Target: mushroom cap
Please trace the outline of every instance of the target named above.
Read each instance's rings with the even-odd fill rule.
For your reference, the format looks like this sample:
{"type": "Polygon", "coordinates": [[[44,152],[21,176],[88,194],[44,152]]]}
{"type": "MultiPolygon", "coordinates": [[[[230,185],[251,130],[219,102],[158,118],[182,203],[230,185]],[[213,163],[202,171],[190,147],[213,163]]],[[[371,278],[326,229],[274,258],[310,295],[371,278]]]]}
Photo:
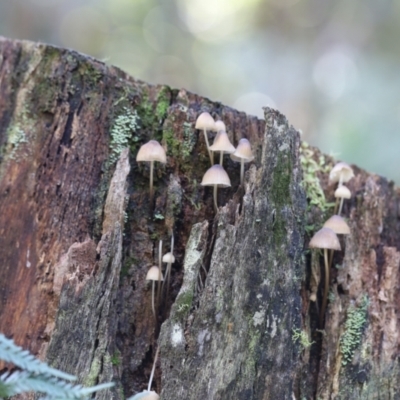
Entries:
{"type": "Polygon", "coordinates": [[[175,258],[171,252],[169,252],[165,254],[164,255],[162,259],[163,262],[166,263],[173,263],[175,262],[175,258]]]}
{"type": "Polygon", "coordinates": [[[349,181],[354,175],[353,169],[347,163],[343,162],[339,162],[334,166],[330,172],[329,176],[329,180],[332,182],[337,182],[342,181],[340,182],[345,183],[349,181]]]}
{"type": "Polygon", "coordinates": [[[227,134],[225,131],[219,131],[216,136],[214,140],[213,145],[208,148],[213,151],[222,151],[226,153],[231,153],[235,152],[235,148],[231,143],[227,134]]]}
{"type": "Polygon", "coordinates": [[[253,161],[254,157],[252,152],[250,143],[247,139],[243,138],[241,139],[240,139],[237,147],[234,153],[230,156],[232,160],[236,162],[240,162],[243,160],[244,163],[247,163],[253,161]]]}
{"type": "Polygon", "coordinates": [[[195,129],[197,129],[204,130],[202,129],[214,131],[216,129],[215,126],[215,122],[211,115],[207,112],[202,112],[196,120],[195,129]]]}
{"type": "Polygon", "coordinates": [[[132,399],[137,400],[159,400],[159,396],[156,392],[152,391],[148,391],[146,390],[142,392],[135,395],[132,399]]]}
{"type": "Polygon", "coordinates": [[[351,192],[346,185],[341,185],[336,189],[334,194],[335,198],[341,198],[350,199],[351,197],[351,192]]]}
{"type": "Polygon", "coordinates": [[[332,229],[323,227],[323,228],[316,232],[310,241],[309,246],[311,248],[331,249],[340,251],[341,247],[338,238],[336,234],[332,229]]]}
{"type": "MultiPolygon", "coordinates": [[[[146,280],[158,281],[159,279],[159,268],[156,266],[152,266],[147,273],[146,278],[146,280]]],[[[163,278],[162,272],[161,274],[161,281],[165,280],[163,278]]]]}
{"type": "Polygon", "coordinates": [[[201,184],[203,186],[214,186],[216,185],[222,187],[230,187],[231,185],[230,180],[228,175],[222,166],[218,164],[215,164],[207,170],[203,177],[201,184]]]}
{"type": "Polygon", "coordinates": [[[226,131],[226,127],[223,121],[219,120],[217,121],[215,121],[215,128],[217,132],[222,131],[226,131]]]}
{"type": "Polygon", "coordinates": [[[160,143],[154,140],[151,140],[145,144],[141,146],[137,155],[136,159],[138,162],[145,161],[157,161],[162,163],[166,163],[166,154],[164,148],[160,144],[160,143]]]}
{"type": "Polygon", "coordinates": [[[344,218],[338,215],[334,215],[328,219],[324,224],[323,227],[325,228],[329,228],[335,232],[337,234],[350,234],[350,229],[344,218]]]}

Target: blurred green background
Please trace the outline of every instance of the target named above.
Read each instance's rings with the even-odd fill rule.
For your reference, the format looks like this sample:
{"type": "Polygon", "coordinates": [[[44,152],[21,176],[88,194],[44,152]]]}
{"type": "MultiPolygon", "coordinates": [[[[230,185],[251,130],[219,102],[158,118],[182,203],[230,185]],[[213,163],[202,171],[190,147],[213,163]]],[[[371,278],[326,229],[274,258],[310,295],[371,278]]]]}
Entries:
{"type": "Polygon", "coordinates": [[[336,157],[387,177],[400,183],[400,75],[399,71],[400,1],[388,0],[143,0],[0,0],[0,35],[15,38],[46,42],[75,49],[120,67],[135,77],[153,83],[164,83],[176,88],[184,88],[251,114],[263,117],[261,107],[267,105],[277,108],[286,115],[294,126],[302,131],[304,139],[336,157]]]}

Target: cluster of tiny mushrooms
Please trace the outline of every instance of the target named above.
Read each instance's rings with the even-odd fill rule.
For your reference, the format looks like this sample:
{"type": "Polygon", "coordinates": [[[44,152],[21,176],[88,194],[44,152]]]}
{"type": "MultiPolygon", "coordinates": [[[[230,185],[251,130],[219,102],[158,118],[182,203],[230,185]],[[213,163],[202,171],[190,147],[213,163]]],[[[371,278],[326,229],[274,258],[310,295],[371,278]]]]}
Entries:
{"type": "MultiPolygon", "coordinates": [[[[348,187],[343,185],[355,176],[351,167],[347,164],[343,162],[339,162],[334,166],[330,172],[329,179],[332,183],[339,183],[334,195],[336,199],[334,215],[327,220],[319,231],[317,231],[311,239],[309,245],[310,248],[323,249],[324,254],[325,276],[325,284],[322,303],[320,311],[320,325],[322,326],[326,308],[329,288],[330,276],[330,270],[332,263],[334,250],[341,251],[341,246],[337,235],[346,235],[350,234],[350,229],[344,218],[340,216],[343,206],[344,199],[351,199],[351,193],[348,187]],[[331,250],[329,257],[328,256],[328,250],[331,250]]],[[[310,301],[316,301],[316,293],[312,293],[310,297],[310,301]]]]}
{"type": "MultiPolygon", "coordinates": [[[[203,111],[196,121],[195,129],[203,131],[211,166],[204,175],[201,184],[203,186],[213,186],[214,211],[218,212],[217,193],[217,187],[230,187],[231,183],[228,175],[223,167],[223,154],[230,154],[231,160],[241,163],[240,174],[240,182],[243,186],[244,172],[244,164],[251,162],[254,158],[249,141],[244,138],[240,139],[237,148],[232,145],[227,134],[224,122],[220,121],[215,121],[209,113],[203,111]],[[207,130],[217,132],[213,144],[209,145],[207,130]],[[219,163],[214,165],[214,152],[220,152],[219,163]]],[[[320,312],[320,320],[322,324],[326,309],[330,278],[329,272],[332,262],[334,250],[341,251],[341,246],[337,235],[346,235],[350,234],[349,226],[341,215],[344,199],[351,199],[351,192],[345,184],[354,176],[352,168],[344,162],[339,162],[332,169],[329,176],[330,181],[338,184],[335,194],[336,201],[334,215],[326,221],[321,229],[314,234],[309,243],[309,248],[323,249],[324,253],[325,277],[325,284],[320,312]],[[332,251],[328,257],[328,250],[332,251]]],[[[171,241],[171,251],[162,257],[162,241],[159,242],[159,265],[151,267],[146,276],[146,280],[152,281],[152,310],[154,318],[156,318],[160,297],[161,290],[164,291],[164,285],[167,289],[167,298],[172,265],[175,261],[173,253],[174,247],[174,237],[172,232],[171,241]],[[159,283],[157,289],[157,307],[155,303],[155,282],[159,283]],[[166,263],[165,280],[162,273],[162,263],[166,263]]],[[[154,193],[153,182],[154,162],[167,163],[166,152],[159,142],[151,140],[139,148],[136,160],[140,162],[150,162],[150,202],[152,203],[154,193]]],[[[157,349],[147,390],[134,396],[135,400],[159,400],[158,394],[150,390],[159,349],[157,349]]],[[[310,301],[316,301],[316,293],[311,293],[310,301]]]]}
{"type": "MultiPolygon", "coordinates": [[[[228,153],[233,161],[241,163],[240,174],[240,184],[243,185],[244,175],[244,164],[253,161],[254,157],[252,153],[250,142],[244,138],[240,139],[237,148],[233,146],[229,139],[224,122],[220,120],[214,121],[213,117],[207,112],[202,112],[196,120],[195,129],[203,131],[211,166],[204,175],[201,184],[203,186],[213,186],[213,198],[215,211],[218,212],[217,193],[217,187],[230,187],[231,183],[228,175],[223,166],[223,155],[228,153]],[[208,136],[207,131],[217,132],[212,146],[209,145],[208,136]],[[219,164],[214,164],[214,152],[220,152],[219,164]]],[[[146,280],[152,281],[152,310],[154,318],[156,319],[161,294],[166,286],[167,294],[168,299],[169,282],[171,273],[171,267],[175,260],[173,253],[174,247],[174,236],[172,231],[171,240],[171,251],[162,256],[162,241],[159,242],[159,259],[158,266],[153,266],[147,271],[146,280]],[[162,273],[162,263],[166,263],[165,278],[162,273]],[[157,299],[155,302],[155,284],[157,282],[157,299]]],[[[153,203],[154,189],[153,185],[154,165],[155,161],[165,164],[167,161],[166,152],[159,142],[155,140],[150,140],[139,149],[136,159],[139,162],[150,162],[150,203],[153,203]]],[[[150,378],[148,385],[148,389],[134,396],[134,400],[155,400],[159,399],[158,394],[150,390],[159,349],[157,349],[150,378]]]]}

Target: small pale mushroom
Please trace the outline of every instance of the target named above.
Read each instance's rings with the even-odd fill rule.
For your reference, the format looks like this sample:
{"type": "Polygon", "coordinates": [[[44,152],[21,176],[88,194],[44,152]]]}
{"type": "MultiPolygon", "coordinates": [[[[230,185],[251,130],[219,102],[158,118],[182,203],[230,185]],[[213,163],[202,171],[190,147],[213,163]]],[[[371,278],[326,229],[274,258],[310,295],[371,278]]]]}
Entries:
{"type": "Polygon", "coordinates": [[[151,280],[152,282],[152,309],[154,317],[156,317],[155,306],[154,298],[155,282],[158,281],[163,281],[163,277],[162,274],[157,266],[152,266],[147,273],[146,278],[146,280],[151,280]]]}
{"type": "Polygon", "coordinates": [[[340,204],[339,208],[338,215],[340,215],[342,210],[343,204],[344,199],[350,199],[351,197],[351,191],[344,185],[340,185],[336,190],[334,195],[336,199],[339,199],[340,197],[340,204]]]}
{"type": "Polygon", "coordinates": [[[231,185],[230,180],[228,175],[222,166],[217,164],[212,166],[212,167],[208,169],[203,177],[201,184],[203,186],[212,186],[214,187],[213,191],[213,195],[215,211],[218,212],[217,197],[217,190],[218,186],[221,187],[230,187],[231,185]]]}
{"type": "Polygon", "coordinates": [[[329,289],[329,283],[330,279],[329,276],[328,249],[335,250],[341,250],[340,242],[336,234],[332,229],[324,227],[315,233],[311,239],[309,245],[310,248],[318,248],[324,250],[325,276],[325,286],[323,294],[323,300],[320,313],[320,321],[322,326],[323,319],[325,312],[327,302],[327,298],[329,289]]]}
{"type": "Polygon", "coordinates": [[[211,165],[213,164],[212,159],[212,157],[208,140],[207,131],[207,130],[211,131],[215,131],[215,122],[211,115],[207,112],[202,112],[196,120],[195,129],[202,130],[203,130],[206,143],[207,149],[209,156],[211,165]]]}
{"type": "Polygon", "coordinates": [[[217,121],[215,121],[215,128],[216,132],[222,131],[226,131],[226,127],[223,121],[219,120],[217,121]]]}
{"type": "MultiPolygon", "coordinates": [[[[165,275],[165,279],[167,287],[167,291],[169,288],[169,283],[171,272],[171,265],[175,262],[175,258],[171,252],[168,253],[164,254],[163,259],[162,258],[163,263],[167,263],[167,266],[165,275]]],[[[173,251],[173,239],[172,237],[171,241],[172,243],[171,248],[173,251]]]]}
{"type": "Polygon", "coordinates": [[[338,186],[342,186],[342,184],[347,182],[352,178],[354,177],[354,173],[352,167],[351,169],[350,165],[344,162],[339,162],[334,166],[330,172],[329,176],[329,180],[332,182],[338,182],[338,186]]]}
{"type": "Polygon", "coordinates": [[[130,399],[133,400],[159,400],[159,396],[156,392],[152,391],[148,391],[146,390],[142,392],[137,394],[131,398],[130,396],[130,399]]]}
{"type": "Polygon", "coordinates": [[[335,232],[337,234],[341,234],[346,235],[350,234],[350,229],[344,218],[338,215],[334,215],[328,219],[324,224],[323,227],[325,228],[329,228],[335,232]]]}
{"type": "Polygon", "coordinates": [[[241,164],[240,177],[240,181],[241,185],[243,185],[244,175],[244,164],[250,162],[254,160],[254,157],[252,152],[250,143],[247,139],[243,138],[241,139],[240,139],[237,147],[234,153],[233,152],[230,156],[233,161],[242,163],[241,164]]]}
{"type": "Polygon", "coordinates": [[[230,154],[234,153],[236,149],[235,148],[231,143],[227,134],[225,131],[219,131],[216,136],[215,138],[212,146],[210,146],[210,150],[213,152],[219,151],[220,153],[220,163],[219,163],[222,167],[223,163],[223,157],[224,153],[230,154]]]}
{"type": "Polygon", "coordinates": [[[164,148],[160,144],[160,143],[154,140],[151,140],[145,144],[141,146],[137,155],[136,160],[139,162],[150,162],[150,202],[153,198],[153,178],[154,162],[157,161],[165,164],[167,160],[166,159],[166,154],[164,148]]]}
{"type": "MultiPolygon", "coordinates": [[[[334,231],[337,235],[342,234],[342,235],[346,235],[350,234],[350,229],[344,218],[338,215],[334,215],[328,219],[324,224],[323,227],[325,228],[329,228],[334,231]]],[[[329,259],[329,267],[333,266],[332,265],[333,257],[334,250],[330,250],[329,259]]]]}

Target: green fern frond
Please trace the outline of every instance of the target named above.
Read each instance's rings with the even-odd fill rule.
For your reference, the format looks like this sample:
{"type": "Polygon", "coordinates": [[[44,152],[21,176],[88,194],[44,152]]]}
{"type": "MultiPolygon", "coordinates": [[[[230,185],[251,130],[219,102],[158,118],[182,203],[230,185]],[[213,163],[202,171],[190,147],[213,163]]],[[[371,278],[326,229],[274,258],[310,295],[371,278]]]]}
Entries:
{"type": "Polygon", "coordinates": [[[27,351],[18,346],[11,340],[0,334],[0,360],[13,364],[21,369],[21,371],[8,372],[0,376],[0,399],[21,393],[34,391],[45,395],[40,400],[74,400],[83,399],[93,392],[112,387],[114,383],[104,383],[93,387],[85,388],[80,385],[75,385],[64,380],[75,380],[76,378],[71,375],[50,367],[37,359],[27,351]]]}
{"type": "Polygon", "coordinates": [[[28,351],[23,349],[15,344],[11,339],[7,339],[3,334],[0,334],[0,359],[6,362],[9,362],[25,371],[35,374],[40,374],[52,376],[68,380],[76,380],[74,376],[50,367],[46,364],[37,359],[28,351]]]}
{"type": "Polygon", "coordinates": [[[70,400],[81,399],[98,390],[111,387],[112,383],[103,384],[89,388],[85,388],[80,385],[74,385],[68,382],[63,381],[57,378],[46,375],[36,375],[23,371],[17,371],[11,374],[6,374],[0,377],[0,379],[5,386],[7,391],[7,395],[9,396],[31,391],[42,393],[46,395],[48,399],[56,400],[70,400]]]}

